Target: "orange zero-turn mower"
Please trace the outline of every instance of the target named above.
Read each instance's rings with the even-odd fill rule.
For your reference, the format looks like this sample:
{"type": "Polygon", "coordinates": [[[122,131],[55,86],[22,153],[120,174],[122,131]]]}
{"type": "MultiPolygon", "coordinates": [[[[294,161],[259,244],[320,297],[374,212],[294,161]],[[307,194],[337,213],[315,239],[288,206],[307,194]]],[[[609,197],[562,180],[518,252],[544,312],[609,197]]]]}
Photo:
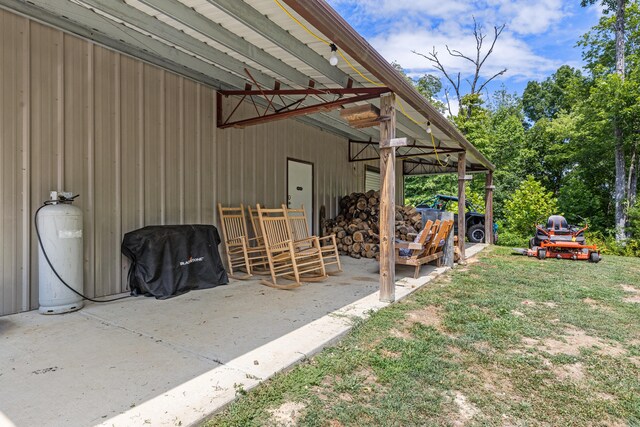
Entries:
{"type": "Polygon", "coordinates": [[[536,235],[530,240],[529,249],[516,249],[516,251],[522,254],[540,259],[551,258],[577,260],[585,260],[596,263],[601,260],[600,253],[595,245],[587,245],[584,236],[584,231],[588,228],[588,224],[579,229],[574,226],[569,226],[565,218],[559,215],[553,215],[548,218],[546,228],[542,225],[536,225],[536,235]]]}

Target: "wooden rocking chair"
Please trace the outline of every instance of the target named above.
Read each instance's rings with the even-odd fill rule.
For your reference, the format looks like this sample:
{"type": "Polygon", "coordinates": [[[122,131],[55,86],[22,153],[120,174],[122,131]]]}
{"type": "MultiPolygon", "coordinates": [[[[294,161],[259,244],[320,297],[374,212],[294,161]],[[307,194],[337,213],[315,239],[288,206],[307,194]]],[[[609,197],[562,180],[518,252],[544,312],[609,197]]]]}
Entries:
{"type": "Polygon", "coordinates": [[[244,280],[252,277],[252,270],[254,266],[261,265],[267,266],[266,251],[264,244],[257,239],[248,237],[244,212],[244,207],[241,203],[240,207],[223,207],[219,202],[218,207],[219,216],[229,271],[229,275],[233,278],[240,280],[244,280]],[[236,270],[243,270],[247,273],[244,275],[237,275],[236,270]]]}
{"type": "Polygon", "coordinates": [[[272,281],[264,280],[260,281],[264,285],[280,289],[292,289],[300,286],[302,278],[306,281],[318,281],[327,278],[325,270],[319,241],[317,237],[312,237],[294,242],[289,226],[285,209],[263,209],[258,203],[257,211],[266,249],[272,281]],[[278,276],[295,282],[291,284],[277,284],[278,276]]]}
{"type": "Polygon", "coordinates": [[[448,220],[441,222],[438,220],[434,223],[428,220],[417,242],[399,242],[395,243],[396,251],[395,264],[414,266],[415,268],[414,279],[419,277],[421,266],[434,261],[440,266],[442,257],[444,254],[444,245],[450,231],[453,226],[453,220],[448,220]],[[401,249],[409,250],[409,255],[401,255],[401,249]]]}
{"type": "MultiPolygon", "coordinates": [[[[281,206],[285,211],[294,242],[302,242],[302,248],[310,246],[309,238],[312,237],[309,232],[309,228],[305,210],[303,205],[299,208],[288,208],[284,205],[281,206]]],[[[342,271],[335,235],[331,234],[330,236],[318,237],[321,245],[321,251],[324,264],[326,270],[328,266],[335,265],[338,270],[326,271],[329,276],[341,273],[342,271]]]]}

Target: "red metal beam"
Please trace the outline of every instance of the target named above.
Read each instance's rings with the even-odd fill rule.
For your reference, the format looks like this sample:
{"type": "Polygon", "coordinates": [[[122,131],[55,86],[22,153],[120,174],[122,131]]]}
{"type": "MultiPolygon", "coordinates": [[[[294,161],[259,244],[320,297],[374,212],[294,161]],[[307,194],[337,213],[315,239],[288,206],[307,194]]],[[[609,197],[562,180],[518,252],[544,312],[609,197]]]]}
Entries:
{"type": "Polygon", "coordinates": [[[339,88],[317,89],[313,88],[301,89],[253,90],[223,90],[218,92],[225,96],[245,95],[243,96],[274,95],[279,95],[283,96],[290,95],[325,95],[329,94],[342,95],[359,95],[366,94],[379,95],[390,91],[390,89],[386,87],[376,87],[372,88],[367,87],[363,88],[339,88]]]}
{"type": "MultiPolygon", "coordinates": [[[[330,111],[338,108],[346,104],[363,101],[378,97],[379,93],[368,93],[362,95],[338,99],[338,100],[281,112],[256,117],[223,124],[217,127],[224,129],[224,128],[235,127],[239,128],[268,122],[278,120],[305,115],[312,114],[321,111],[330,111]]],[[[382,93],[390,91],[388,88],[375,88],[383,91],[382,93]]]]}

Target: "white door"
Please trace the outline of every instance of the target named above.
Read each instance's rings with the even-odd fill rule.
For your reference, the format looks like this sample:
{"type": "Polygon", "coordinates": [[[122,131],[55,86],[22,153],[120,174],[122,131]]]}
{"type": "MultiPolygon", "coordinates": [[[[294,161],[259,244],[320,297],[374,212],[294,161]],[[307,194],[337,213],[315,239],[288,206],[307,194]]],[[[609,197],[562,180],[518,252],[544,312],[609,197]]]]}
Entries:
{"type": "Polygon", "coordinates": [[[314,215],[313,214],[313,164],[288,159],[288,171],[287,180],[288,192],[287,203],[289,208],[298,208],[303,205],[311,228],[310,233],[313,234],[314,215]]]}

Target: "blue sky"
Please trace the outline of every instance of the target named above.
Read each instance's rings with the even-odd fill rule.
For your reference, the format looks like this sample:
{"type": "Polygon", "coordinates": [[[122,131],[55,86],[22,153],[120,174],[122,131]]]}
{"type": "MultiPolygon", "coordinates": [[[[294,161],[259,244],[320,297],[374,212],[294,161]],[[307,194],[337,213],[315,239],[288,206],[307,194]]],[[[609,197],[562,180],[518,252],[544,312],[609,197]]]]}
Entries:
{"type": "MultiPolygon", "coordinates": [[[[493,26],[507,24],[496,45],[494,51],[483,68],[483,74],[486,79],[503,68],[509,69],[505,75],[493,81],[489,86],[490,92],[504,84],[510,92],[521,93],[529,80],[541,80],[555,71],[560,65],[567,64],[576,67],[582,67],[581,50],[575,46],[578,38],[596,24],[602,12],[598,6],[582,8],[579,0],[390,0],[330,0],[331,5],[389,61],[397,61],[412,77],[427,73],[438,74],[427,60],[413,53],[412,49],[424,53],[430,52],[434,46],[446,68],[455,73],[462,72],[463,79],[466,72],[472,72],[471,64],[448,55],[445,45],[469,55],[475,55],[475,40],[472,35],[473,15],[488,35],[485,44],[489,44],[493,34],[493,26]]],[[[466,91],[468,85],[462,84],[466,91]]]]}

